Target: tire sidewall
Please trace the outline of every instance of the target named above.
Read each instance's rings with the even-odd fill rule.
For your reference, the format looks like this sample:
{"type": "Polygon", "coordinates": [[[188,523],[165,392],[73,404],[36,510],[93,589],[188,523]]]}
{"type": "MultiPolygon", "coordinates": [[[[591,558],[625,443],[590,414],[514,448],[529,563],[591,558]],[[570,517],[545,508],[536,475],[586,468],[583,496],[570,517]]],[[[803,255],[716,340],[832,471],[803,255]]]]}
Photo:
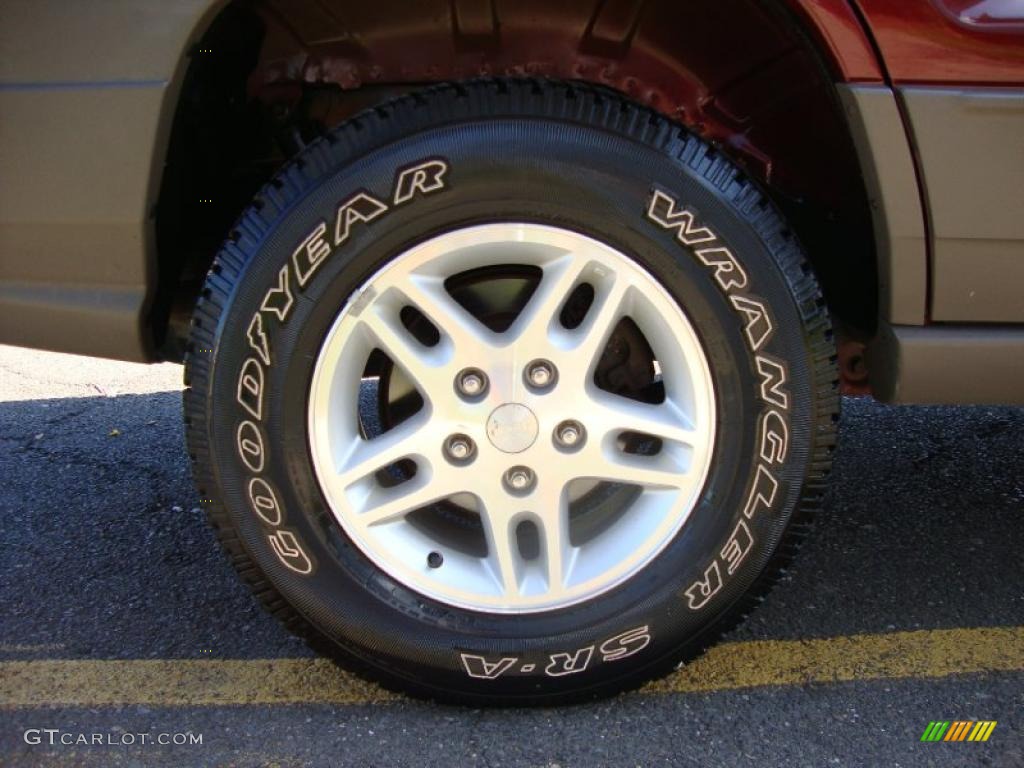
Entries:
{"type": "Polygon", "coordinates": [[[220,323],[208,399],[216,480],[244,547],[282,596],[318,631],[371,666],[429,688],[511,696],[602,686],[656,665],[702,635],[754,581],[772,553],[795,506],[807,468],[813,385],[801,315],[769,244],[725,193],[677,156],[673,138],[658,145],[577,124],[524,116],[491,118],[415,130],[324,173],[272,217],[251,254],[220,323]],[[367,278],[405,250],[437,234],[470,225],[508,221],[540,223],[579,231],[631,256],[657,278],[685,312],[704,345],[716,392],[717,437],[710,472],[700,499],[680,533],[643,571],[598,599],[566,609],[522,616],[497,616],[451,608],[417,594],[376,569],[336,524],[317,482],[309,454],[306,407],[315,360],[325,336],[341,308],[367,278]],[[331,252],[304,287],[296,284],[291,256],[320,220],[332,230],[339,204],[362,191],[389,205],[387,213],[354,227],[349,238],[331,252]],[[724,291],[717,272],[680,241],[679,232],[651,218],[649,211],[654,191],[662,191],[717,236],[713,244],[730,249],[748,277],[742,290],[724,291]],[[260,421],[238,404],[239,376],[253,355],[251,320],[290,264],[293,300],[283,322],[263,312],[270,363],[264,367],[260,421]],[[764,451],[763,415],[773,408],[784,420],[789,446],[784,460],[768,467],[778,484],[773,503],[745,516],[764,451]],[[447,165],[444,188],[392,206],[396,177],[402,170],[438,157],[447,165]],[[737,292],[757,300],[770,312],[772,332],[754,354],[747,331],[749,316],[738,311],[731,297],[737,292]],[[758,356],[783,365],[786,409],[765,401],[758,356]],[[309,574],[286,568],[269,539],[287,530],[309,558],[309,574]],[[239,424],[248,419],[261,430],[264,458],[257,474],[239,452],[239,424]],[[273,490],[281,522],[272,527],[254,510],[249,485],[255,475],[273,490]],[[723,552],[742,522],[753,541],[732,574],[723,552]],[[492,679],[467,675],[466,655],[496,663],[516,659],[492,679]],[[698,583],[713,584],[708,571],[716,568],[720,583],[705,603],[698,583]],[[545,674],[578,664],[585,655],[588,663],[571,675],[545,674]]]}

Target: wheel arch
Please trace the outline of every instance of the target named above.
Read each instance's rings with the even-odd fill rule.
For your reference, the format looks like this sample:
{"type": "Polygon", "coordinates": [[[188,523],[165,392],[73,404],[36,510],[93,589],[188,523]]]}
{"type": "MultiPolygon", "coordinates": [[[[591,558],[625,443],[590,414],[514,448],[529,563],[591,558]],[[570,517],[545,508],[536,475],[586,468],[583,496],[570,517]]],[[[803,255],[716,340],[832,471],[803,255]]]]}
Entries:
{"type": "Polygon", "coordinates": [[[882,73],[863,30],[846,0],[699,1],[682,9],[667,0],[582,0],[556,5],[540,2],[502,4],[487,0],[438,0],[395,8],[306,0],[212,0],[183,49],[163,108],[164,144],[157,147],[154,170],[161,186],[156,209],[157,275],[147,323],[162,357],[179,359],[192,305],[215,249],[247,201],[283,160],[323,129],[395,93],[434,82],[497,75],[581,80],[609,87],[678,120],[730,156],[769,191],[807,248],[841,328],[862,339],[874,333],[880,310],[878,252],[883,244],[872,230],[871,204],[862,161],[836,88],[836,83],[881,83],[882,73]]]}

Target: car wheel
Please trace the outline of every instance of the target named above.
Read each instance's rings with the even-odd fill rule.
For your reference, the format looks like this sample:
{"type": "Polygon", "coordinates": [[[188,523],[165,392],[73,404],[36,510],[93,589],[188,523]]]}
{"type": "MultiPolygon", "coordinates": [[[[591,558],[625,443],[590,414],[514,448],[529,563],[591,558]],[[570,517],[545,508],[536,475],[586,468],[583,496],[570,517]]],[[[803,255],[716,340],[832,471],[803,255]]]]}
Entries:
{"type": "Polygon", "coordinates": [[[611,693],[640,683],[699,653],[760,598],[788,555],[806,517],[820,504],[838,413],[833,337],[821,293],[797,243],[765,195],[722,155],[662,116],[605,91],[564,83],[496,80],[434,87],[356,116],[304,150],[258,195],[218,254],[196,309],[187,361],[186,423],[195,476],[216,531],[236,567],[272,611],[343,663],[395,689],[466,703],[549,703],[611,693]]]}

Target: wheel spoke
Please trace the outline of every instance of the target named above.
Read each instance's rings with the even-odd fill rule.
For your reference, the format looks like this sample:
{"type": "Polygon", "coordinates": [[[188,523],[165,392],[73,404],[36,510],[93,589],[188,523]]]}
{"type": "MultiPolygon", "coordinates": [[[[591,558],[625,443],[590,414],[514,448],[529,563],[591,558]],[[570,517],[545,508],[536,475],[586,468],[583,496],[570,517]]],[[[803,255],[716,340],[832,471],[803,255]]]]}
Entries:
{"type": "Polygon", "coordinates": [[[512,325],[506,333],[518,345],[540,350],[549,344],[549,332],[553,323],[558,316],[564,303],[577,283],[586,265],[584,260],[573,254],[567,254],[545,264],[542,277],[533,294],[512,325]]]}
{"type": "Polygon", "coordinates": [[[547,491],[540,494],[537,503],[541,541],[541,550],[544,561],[548,593],[553,596],[563,591],[577,552],[570,544],[568,495],[566,486],[563,482],[548,483],[547,491]]]}
{"type": "Polygon", "coordinates": [[[440,447],[430,443],[434,436],[425,428],[430,422],[429,414],[421,412],[380,436],[369,440],[357,438],[332,483],[341,489],[353,509],[356,519],[366,526],[392,521],[422,507],[441,500],[463,490],[456,475],[457,470],[442,459],[440,447]],[[380,486],[376,473],[402,459],[412,459],[417,466],[414,476],[390,487],[380,486]]]}
{"type": "Polygon", "coordinates": [[[518,552],[518,545],[513,527],[509,523],[510,517],[495,509],[493,503],[490,508],[483,511],[484,526],[488,550],[487,562],[492,574],[503,594],[513,599],[519,595],[519,584],[517,572],[517,565],[520,559],[518,552]]]}
{"type": "Polygon", "coordinates": [[[571,333],[573,352],[573,368],[589,380],[590,376],[597,364],[617,324],[626,313],[626,303],[631,291],[628,281],[614,274],[605,276],[599,285],[599,290],[581,325],[571,333]]]}
{"type": "Polygon", "coordinates": [[[444,287],[444,281],[438,277],[410,274],[397,290],[428,319],[448,341],[455,354],[464,360],[475,359],[493,349],[497,342],[496,335],[453,298],[444,287]]]}
{"type": "Polygon", "coordinates": [[[420,412],[399,425],[377,437],[368,440],[358,436],[353,437],[351,445],[337,470],[336,480],[343,489],[406,457],[422,455],[427,447],[427,438],[424,428],[430,420],[428,414],[420,412]]]}
{"type": "Polygon", "coordinates": [[[439,484],[431,482],[429,478],[420,479],[418,476],[393,488],[376,489],[367,495],[363,508],[357,511],[357,519],[365,525],[370,526],[393,521],[427,505],[438,502],[452,495],[454,491],[439,484]]]}
{"type": "Polygon", "coordinates": [[[591,392],[587,402],[586,409],[591,430],[604,441],[613,440],[624,432],[635,432],[659,438],[663,440],[690,446],[696,445],[700,437],[688,418],[670,401],[659,404],[645,403],[598,390],[591,392]]]}
{"type": "Polygon", "coordinates": [[[362,327],[370,336],[373,344],[379,348],[410,377],[422,393],[430,390],[438,381],[445,359],[441,350],[424,346],[399,322],[397,311],[393,313],[383,307],[370,307],[360,319],[362,327]]]}
{"type": "Polygon", "coordinates": [[[680,490],[689,483],[689,476],[686,467],[663,455],[647,456],[625,453],[610,447],[601,453],[600,457],[586,463],[579,476],[613,482],[640,486],[651,490],[668,489],[680,490]]]}

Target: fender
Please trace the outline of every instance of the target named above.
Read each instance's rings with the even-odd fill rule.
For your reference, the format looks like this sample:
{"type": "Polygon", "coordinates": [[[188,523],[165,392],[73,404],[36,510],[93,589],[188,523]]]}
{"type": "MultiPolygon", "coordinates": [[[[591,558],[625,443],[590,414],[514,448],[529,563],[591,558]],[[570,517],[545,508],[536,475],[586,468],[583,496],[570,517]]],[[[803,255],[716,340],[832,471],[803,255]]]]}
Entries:
{"type": "MultiPolygon", "coordinates": [[[[0,109],[11,118],[5,130],[4,177],[48,179],[48,184],[0,189],[0,243],[6,258],[0,260],[0,341],[140,361],[155,361],[175,284],[172,277],[160,284],[154,219],[172,126],[191,59],[209,52],[197,46],[229,5],[228,0],[183,0],[172,5],[108,0],[101,14],[92,6],[68,14],[60,0],[41,0],[32,7],[50,20],[44,34],[61,39],[68,54],[54,59],[46,46],[17,45],[10,49],[24,52],[0,67],[0,109]],[[72,138],[57,132],[57,125],[82,125],[72,138]],[[86,55],[98,45],[111,54],[100,59],[86,55]],[[135,32],[124,36],[126,22],[135,32]]],[[[816,162],[794,170],[796,189],[787,189],[790,160],[772,156],[776,144],[759,146],[735,126],[747,119],[703,81],[710,73],[695,71],[684,58],[666,58],[658,52],[683,33],[660,23],[700,13],[699,4],[685,13],[672,3],[578,0],[561,5],[529,0],[504,8],[499,45],[487,0],[432,0],[407,12],[439,20],[436,24],[403,26],[417,31],[415,39],[399,36],[397,47],[380,31],[395,21],[371,6],[333,17],[358,32],[369,59],[346,57],[344,48],[321,46],[316,24],[299,25],[282,50],[281,27],[268,29],[265,56],[250,79],[249,88],[271,87],[292,72],[311,82],[332,82],[347,90],[376,82],[432,82],[505,72],[587,80],[604,84],[695,127],[745,161],[752,174],[797,198],[802,186],[827,197],[836,186],[814,177],[816,162]],[[656,12],[643,41],[634,41],[642,15],[656,12]]],[[[762,12],[782,29],[803,26],[816,56],[830,68],[833,82],[884,87],[883,71],[849,0],[772,0],[762,12]]],[[[0,39],[34,39],[41,34],[35,12],[0,29],[0,39]]],[[[913,319],[882,313],[884,319],[903,323],[924,321],[924,301],[908,310],[913,319]]],[[[925,272],[925,263],[897,269],[901,280],[916,280],[925,272]]],[[[299,8],[323,14],[311,0],[286,0],[299,8]]],[[[829,131],[843,132],[842,117],[829,115],[829,131]]],[[[761,80],[747,78],[745,92],[757,92],[761,80]]],[[[411,185],[432,183],[428,174],[406,180],[411,185]]],[[[829,209],[845,209],[841,200],[825,200],[829,209]]],[[[714,53],[715,40],[708,40],[702,57],[714,53]]],[[[408,190],[385,202],[400,205],[408,190]]],[[[871,250],[868,232],[859,254],[871,250]]],[[[909,156],[905,134],[901,151],[909,156]]],[[[351,0],[333,0],[344,8],[351,0]]],[[[163,354],[176,354],[172,343],[163,354]]]]}

